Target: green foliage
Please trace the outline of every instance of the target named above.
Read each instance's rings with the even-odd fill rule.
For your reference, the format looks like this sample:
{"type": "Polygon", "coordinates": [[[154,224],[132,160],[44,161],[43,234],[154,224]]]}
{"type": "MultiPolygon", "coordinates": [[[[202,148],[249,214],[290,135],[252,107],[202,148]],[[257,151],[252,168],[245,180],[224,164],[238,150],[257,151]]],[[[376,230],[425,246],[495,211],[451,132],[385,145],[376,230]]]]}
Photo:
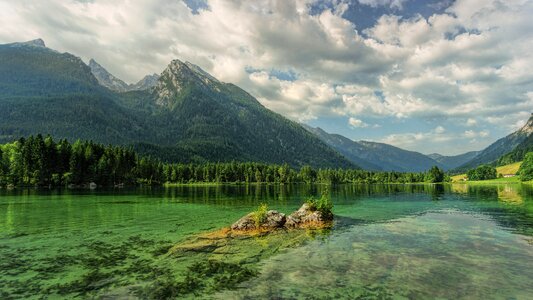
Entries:
{"type": "Polygon", "coordinates": [[[533,180],[533,152],[529,152],[525,154],[523,162],[520,167],[518,173],[520,176],[521,181],[528,181],[533,180]]]}
{"type": "Polygon", "coordinates": [[[328,189],[325,189],[322,193],[321,197],[318,199],[316,199],[312,197],[306,200],[306,202],[309,206],[312,211],[320,211],[325,220],[329,220],[333,219],[333,214],[332,210],[333,208],[333,204],[329,195],[328,189]]]}
{"type": "Polygon", "coordinates": [[[256,227],[258,227],[266,220],[266,216],[268,211],[268,205],[263,203],[259,205],[259,206],[253,213],[252,217],[254,220],[256,227]]]}
{"type": "MultiPolygon", "coordinates": [[[[166,162],[203,164],[207,162],[255,161],[269,164],[287,164],[293,168],[308,164],[314,167],[355,167],[347,160],[296,123],[263,107],[256,99],[237,86],[216,81],[207,84],[198,76],[199,69],[184,73],[179,90],[172,86],[169,76],[161,78],[161,83],[166,83],[172,96],[161,103],[157,91],[139,91],[124,93],[116,93],[100,86],[88,67],[80,59],[69,54],[62,54],[46,48],[26,46],[0,45],[0,143],[10,142],[21,137],[43,133],[73,141],[79,139],[117,145],[134,145],[136,151],[143,156],[152,156],[166,162]]],[[[277,175],[283,183],[288,182],[287,169],[282,165],[281,173],[277,175]]]]}
{"type": "MultiPolygon", "coordinates": [[[[41,135],[31,136],[26,139],[22,138],[13,143],[0,145],[1,152],[0,161],[0,185],[45,186],[58,186],[72,184],[78,185],[94,182],[99,185],[110,186],[117,184],[134,184],[137,178],[143,178],[148,175],[144,173],[145,161],[137,157],[132,149],[114,146],[106,146],[88,141],[77,141],[73,144],[61,139],[57,143],[50,137],[43,138],[41,135]]],[[[152,167],[163,166],[160,162],[151,161],[152,167]]],[[[157,173],[151,173],[149,178],[153,180],[157,173]]],[[[155,178],[159,183],[161,178],[155,178]]]]}
{"type": "Polygon", "coordinates": [[[301,169],[299,175],[302,181],[308,184],[313,182],[313,178],[316,177],[316,172],[308,165],[301,167],[301,169]]]}
{"type": "Polygon", "coordinates": [[[177,163],[173,164],[164,163],[149,156],[139,156],[130,148],[118,146],[107,146],[89,141],[78,140],[72,144],[63,139],[57,141],[49,137],[43,138],[40,134],[0,146],[0,186],[12,185],[19,186],[50,186],[81,185],[94,182],[100,186],[127,185],[141,184],[156,185],[166,183],[284,183],[324,183],[328,184],[347,183],[413,183],[428,180],[430,173],[434,183],[446,178],[438,168],[426,173],[375,172],[356,169],[316,169],[306,166],[298,171],[286,164],[282,165],[248,162],[228,162],[192,164],[177,163]]]}
{"type": "Polygon", "coordinates": [[[532,152],[533,152],[533,135],[529,135],[528,137],[517,146],[510,152],[502,156],[498,161],[498,165],[503,165],[510,164],[515,162],[522,161],[525,157],[527,153],[532,152]]]}
{"type": "Polygon", "coordinates": [[[433,183],[437,183],[444,182],[445,176],[444,172],[439,168],[437,166],[433,166],[426,174],[425,179],[426,182],[433,183]]]}
{"type": "Polygon", "coordinates": [[[467,172],[467,176],[468,180],[474,181],[479,180],[485,180],[496,179],[497,177],[497,171],[494,167],[486,165],[482,165],[474,169],[472,169],[467,172]]]}

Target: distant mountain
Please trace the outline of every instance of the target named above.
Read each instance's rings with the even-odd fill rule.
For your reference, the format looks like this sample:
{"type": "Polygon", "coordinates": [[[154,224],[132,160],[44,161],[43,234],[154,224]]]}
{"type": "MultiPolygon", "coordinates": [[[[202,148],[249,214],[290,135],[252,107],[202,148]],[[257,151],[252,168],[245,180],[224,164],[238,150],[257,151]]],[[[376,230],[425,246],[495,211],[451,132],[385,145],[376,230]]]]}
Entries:
{"type": "Polygon", "coordinates": [[[155,74],[150,75],[146,75],[145,77],[135,84],[128,84],[123,81],[110,73],[93,59],[90,59],[89,64],[92,73],[96,78],[101,85],[113,91],[120,92],[124,92],[138,90],[145,90],[154,87],[157,83],[158,78],[159,80],[159,75],[155,74]]]}
{"type": "Polygon", "coordinates": [[[68,53],[60,53],[46,47],[41,39],[29,42],[0,45],[0,142],[11,141],[20,137],[38,133],[49,134],[59,137],[66,137],[72,139],[91,139],[106,143],[123,144],[134,140],[146,131],[138,117],[131,114],[129,110],[116,103],[116,95],[101,86],[91,72],[90,68],[79,58],[68,53]]]}
{"type": "Polygon", "coordinates": [[[156,86],[160,76],[159,75],[155,73],[151,75],[147,75],[144,77],[138,82],[129,86],[128,90],[131,91],[142,90],[146,90],[156,86]]]}
{"type": "Polygon", "coordinates": [[[79,58],[73,55],[66,53],[61,53],[47,48],[41,39],[37,39],[29,42],[0,45],[0,97],[4,98],[13,97],[41,97],[62,96],[83,93],[88,93],[97,92],[101,90],[97,80],[91,73],[89,67],[79,58]]]}
{"type": "MultiPolygon", "coordinates": [[[[524,126],[515,132],[512,133],[505,137],[498,140],[483,150],[471,160],[457,168],[456,171],[465,171],[476,167],[483,164],[496,164],[501,157],[506,155],[516,149],[523,152],[524,148],[527,148],[531,140],[530,136],[533,131],[533,115],[524,126]],[[519,145],[523,145],[518,149],[517,149],[519,145]]],[[[520,156],[517,152],[514,156],[520,156]]]]}
{"type": "Polygon", "coordinates": [[[103,76],[120,85],[105,73],[105,69],[93,62],[93,70],[78,57],[46,48],[43,41],[0,45],[0,142],[11,141],[20,137],[39,133],[52,135],[58,138],[87,139],[105,143],[134,145],[139,151],[176,162],[235,161],[252,161],[272,163],[287,163],[293,166],[311,165],[317,167],[355,167],[349,161],[299,125],[263,107],[255,98],[235,85],[221,82],[197,66],[177,60],[172,61],[156,81],[157,76],[150,76],[146,81],[152,88],[119,93],[104,87],[93,73],[95,69],[103,76]]]}
{"type": "Polygon", "coordinates": [[[524,126],[519,130],[528,137],[525,139],[510,152],[504,155],[498,159],[498,165],[504,165],[523,160],[526,153],[533,151],[533,113],[528,121],[525,126],[524,126]]]}
{"type": "Polygon", "coordinates": [[[40,39],[37,39],[25,42],[20,42],[8,44],[12,47],[23,46],[30,46],[37,47],[46,48],[46,46],[44,40],[40,39]]]}
{"type": "Polygon", "coordinates": [[[121,92],[126,92],[130,86],[120,79],[119,79],[110,73],[93,59],[90,59],[89,64],[92,73],[96,78],[100,84],[114,91],[121,92]]]}
{"type": "Polygon", "coordinates": [[[353,163],[357,165],[366,170],[382,171],[387,169],[383,167],[383,164],[375,164],[367,160],[362,158],[365,154],[368,149],[365,146],[358,143],[341,135],[335,134],[330,134],[326,132],[319,127],[315,128],[305,125],[302,126],[314,134],[327,144],[336,150],[353,163]]]}
{"type": "Polygon", "coordinates": [[[441,164],[444,168],[444,170],[449,170],[454,169],[466,163],[471,160],[475,157],[481,152],[479,151],[473,151],[454,156],[446,156],[435,153],[427,155],[427,156],[441,164]]]}
{"type": "Polygon", "coordinates": [[[351,161],[366,170],[385,171],[416,172],[426,171],[434,165],[444,168],[442,164],[420,153],[406,150],[386,144],[364,141],[357,142],[340,135],[334,134],[330,134],[319,128],[314,128],[306,126],[307,129],[351,161]]]}

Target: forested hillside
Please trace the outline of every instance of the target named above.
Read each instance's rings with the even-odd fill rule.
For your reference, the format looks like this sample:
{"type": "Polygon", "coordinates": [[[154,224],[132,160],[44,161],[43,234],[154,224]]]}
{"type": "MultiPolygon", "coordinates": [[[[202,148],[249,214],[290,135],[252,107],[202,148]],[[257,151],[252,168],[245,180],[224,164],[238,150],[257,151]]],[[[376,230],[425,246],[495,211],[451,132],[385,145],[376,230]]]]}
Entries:
{"type": "Polygon", "coordinates": [[[533,115],[523,127],[505,137],[498,140],[483,150],[476,156],[473,159],[457,168],[455,171],[459,172],[468,170],[484,164],[502,165],[522,160],[525,154],[530,149],[531,141],[531,134],[533,131],[533,115]]]}
{"type": "Polygon", "coordinates": [[[44,42],[38,41],[0,45],[0,142],[10,142],[32,134],[48,134],[71,141],[82,139],[117,145],[133,145],[138,151],[167,161],[184,162],[252,161],[268,163],[288,164],[294,166],[311,165],[317,167],[355,167],[349,161],[297,124],[265,108],[251,95],[234,85],[221,82],[195,65],[175,60],[163,71],[155,86],[146,90],[117,93],[100,85],[87,65],[79,58],[67,53],[60,53],[45,47],[44,42]]]}
{"type": "Polygon", "coordinates": [[[442,164],[429,157],[417,152],[404,150],[387,144],[364,141],[354,141],[338,134],[330,134],[319,128],[313,128],[306,125],[306,129],[313,133],[323,141],[338,151],[355,164],[367,170],[382,171],[419,172],[429,170],[432,166],[437,166],[444,169],[448,169],[442,164]]]}
{"type": "Polygon", "coordinates": [[[38,135],[20,139],[12,143],[0,145],[0,186],[37,186],[44,187],[61,186],[88,187],[91,182],[101,186],[134,185],[140,184],[159,185],[165,183],[293,183],[394,183],[439,182],[445,179],[442,171],[435,167],[427,172],[413,173],[387,172],[373,172],[354,169],[318,169],[307,166],[296,169],[286,164],[266,164],[251,162],[208,163],[202,164],[168,164],[152,158],[137,155],[132,149],[118,146],[107,146],[89,141],[78,141],[71,143],[64,139],[56,140],[49,136],[45,137],[38,135]]]}

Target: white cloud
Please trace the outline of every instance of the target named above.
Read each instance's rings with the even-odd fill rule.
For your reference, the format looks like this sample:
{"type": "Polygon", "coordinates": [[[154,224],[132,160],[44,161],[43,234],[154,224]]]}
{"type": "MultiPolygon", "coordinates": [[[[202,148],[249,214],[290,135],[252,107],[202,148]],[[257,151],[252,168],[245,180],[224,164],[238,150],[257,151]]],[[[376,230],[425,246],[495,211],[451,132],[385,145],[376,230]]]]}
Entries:
{"type": "Polygon", "coordinates": [[[445,132],[446,131],[444,127],[440,126],[439,126],[435,128],[434,132],[437,134],[441,134],[445,132]]]}
{"type": "Polygon", "coordinates": [[[468,143],[472,147],[475,149],[481,149],[487,146],[488,139],[490,135],[489,130],[484,130],[478,131],[468,130],[459,135],[459,136],[453,132],[448,132],[443,126],[438,126],[434,129],[426,132],[420,132],[393,134],[387,135],[379,141],[386,143],[402,148],[423,153],[430,153],[435,152],[450,154],[450,155],[459,154],[464,152],[463,145],[468,143]],[[462,144],[459,147],[456,143],[462,144]]]}
{"type": "Polygon", "coordinates": [[[472,118],[468,118],[466,122],[466,126],[471,127],[477,125],[477,121],[476,120],[472,118]]]}
{"type": "Polygon", "coordinates": [[[359,0],[359,3],[367,5],[374,7],[383,6],[387,6],[393,8],[400,9],[400,11],[403,7],[403,3],[407,1],[408,0],[359,0]]]}
{"type": "Polygon", "coordinates": [[[464,137],[472,139],[474,138],[481,137],[488,137],[490,133],[488,130],[475,131],[473,130],[468,130],[463,133],[463,135],[464,137]]]}
{"type": "MultiPolygon", "coordinates": [[[[311,14],[309,6],[314,0],[231,1],[227,0],[210,0],[207,8],[195,14],[181,1],[170,0],[64,1],[60,0],[38,1],[0,1],[0,42],[12,42],[42,37],[51,48],[76,54],[87,60],[93,57],[113,73],[130,82],[136,81],[146,74],[162,71],[171,59],[178,58],[196,63],[221,80],[237,84],[255,96],[266,106],[295,120],[304,121],[332,115],[425,120],[455,118],[470,127],[486,125],[511,130],[527,119],[533,108],[533,55],[531,51],[533,44],[533,1],[457,0],[443,13],[424,18],[420,16],[409,19],[391,15],[382,16],[372,28],[360,33],[355,25],[342,17],[350,1],[332,1],[333,9],[311,14]],[[295,81],[281,80],[269,74],[270,70],[290,71],[297,75],[295,81]]],[[[395,7],[400,15],[404,0],[358,0],[364,5],[395,7]]],[[[463,139],[466,132],[447,126],[447,131],[439,134],[450,138],[463,139]]],[[[428,133],[416,134],[406,133],[413,140],[423,142],[428,133]]],[[[473,131],[481,138],[480,131],[473,131]]]]}
{"type": "Polygon", "coordinates": [[[350,117],[348,122],[350,125],[351,126],[355,128],[364,128],[369,126],[368,124],[359,119],[358,119],[351,117],[350,117]]]}

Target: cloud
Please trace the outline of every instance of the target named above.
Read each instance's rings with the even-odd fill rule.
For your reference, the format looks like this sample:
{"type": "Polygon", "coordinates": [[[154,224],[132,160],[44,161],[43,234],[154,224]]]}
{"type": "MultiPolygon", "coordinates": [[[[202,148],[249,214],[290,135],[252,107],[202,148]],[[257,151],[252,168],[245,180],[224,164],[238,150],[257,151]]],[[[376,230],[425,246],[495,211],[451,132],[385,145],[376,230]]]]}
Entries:
{"type": "Polygon", "coordinates": [[[487,130],[478,131],[468,130],[459,135],[448,131],[442,126],[438,126],[432,130],[425,132],[404,133],[387,135],[379,141],[410,150],[425,153],[433,153],[437,148],[439,153],[447,153],[451,155],[456,154],[464,153],[463,147],[456,144],[468,144],[476,149],[481,149],[486,146],[491,133],[487,130]]]}
{"type": "MultiPolygon", "coordinates": [[[[526,120],[533,109],[533,56],[530,50],[533,46],[533,1],[457,0],[443,12],[428,16],[402,17],[403,0],[358,0],[362,7],[390,7],[395,14],[381,16],[373,26],[361,32],[355,24],[342,17],[351,1],[334,1],[316,12],[310,9],[315,0],[232,1],[228,0],[188,1],[189,5],[181,1],[171,0],[64,1],[60,0],[36,1],[0,1],[0,42],[12,42],[42,37],[49,47],[79,55],[84,59],[94,58],[113,73],[129,82],[135,82],[147,74],[161,72],[172,59],[177,58],[193,62],[223,81],[235,83],[255,96],[267,107],[295,120],[304,121],[339,115],[344,122],[350,116],[405,120],[414,122],[437,120],[432,126],[445,124],[450,141],[461,142],[465,131],[446,124],[441,120],[457,120],[469,127],[487,125],[491,132],[516,128],[519,120],[526,120]],[[294,75],[289,78],[273,75],[272,70],[294,75]]],[[[413,138],[417,134],[403,133],[415,141],[427,141],[413,138]]]]}
{"type": "Polygon", "coordinates": [[[488,130],[484,130],[476,132],[477,131],[472,130],[468,130],[463,133],[463,135],[464,137],[472,139],[474,138],[481,137],[488,137],[490,133],[488,130]]]}
{"type": "Polygon", "coordinates": [[[387,6],[391,8],[402,9],[403,7],[403,3],[407,1],[408,0],[359,0],[359,3],[373,7],[383,6],[387,6]]]}
{"type": "Polygon", "coordinates": [[[366,123],[359,119],[358,119],[351,117],[350,117],[348,122],[350,125],[351,126],[355,128],[364,128],[369,126],[370,125],[366,123]]]}
{"type": "Polygon", "coordinates": [[[476,125],[477,123],[477,121],[476,120],[472,118],[468,118],[466,122],[466,126],[467,126],[471,127],[476,125]]]}
{"type": "Polygon", "coordinates": [[[439,126],[435,128],[434,132],[437,134],[441,134],[445,132],[446,131],[444,127],[440,126],[439,126]]]}

